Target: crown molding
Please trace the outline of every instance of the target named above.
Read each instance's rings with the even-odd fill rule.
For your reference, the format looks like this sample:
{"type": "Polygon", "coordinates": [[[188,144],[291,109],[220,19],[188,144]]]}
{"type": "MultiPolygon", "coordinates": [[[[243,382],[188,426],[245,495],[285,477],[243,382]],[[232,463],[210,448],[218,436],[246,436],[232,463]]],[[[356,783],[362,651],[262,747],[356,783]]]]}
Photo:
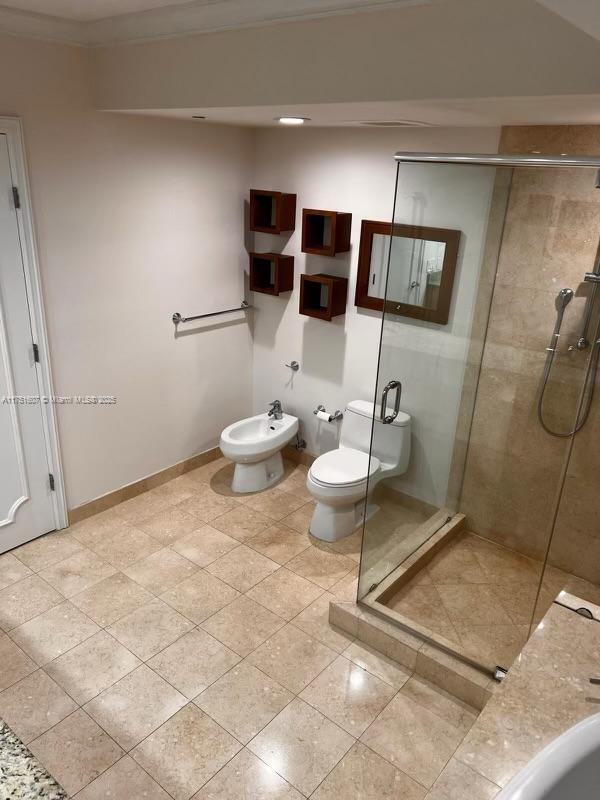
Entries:
{"type": "Polygon", "coordinates": [[[567,21],[571,24],[587,33],[600,41],[600,16],[596,0],[536,0],[542,5],[567,21]]]}
{"type": "Polygon", "coordinates": [[[84,46],[89,45],[89,37],[86,24],[80,22],[42,14],[30,13],[11,9],[5,6],[0,6],[0,33],[13,35],[42,40],[84,46]]]}
{"type": "Polygon", "coordinates": [[[0,32],[21,36],[82,46],[95,47],[215,32],[326,17],[366,11],[373,11],[420,5],[438,4],[448,0],[298,0],[292,10],[286,10],[281,0],[256,0],[252,4],[246,0],[195,0],[179,5],[169,6],[148,11],[116,16],[89,22],[81,22],[41,14],[18,11],[0,5],[0,32]]]}

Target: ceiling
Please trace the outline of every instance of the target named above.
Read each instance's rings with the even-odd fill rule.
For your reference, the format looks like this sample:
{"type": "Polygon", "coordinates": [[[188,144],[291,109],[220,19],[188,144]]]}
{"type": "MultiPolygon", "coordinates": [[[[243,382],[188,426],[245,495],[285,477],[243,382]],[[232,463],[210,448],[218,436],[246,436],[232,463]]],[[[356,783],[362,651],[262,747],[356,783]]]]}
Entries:
{"type": "Polygon", "coordinates": [[[94,46],[211,32],[363,11],[377,10],[419,5],[442,4],[453,0],[188,0],[184,2],[180,0],[0,0],[0,31],[9,33],[90,46],[94,46]]]}
{"type": "MultiPolygon", "coordinates": [[[[339,14],[407,6],[448,3],[453,0],[183,0],[69,0],[0,0],[0,31],[16,34],[91,46],[208,32],[339,14]]],[[[600,0],[535,0],[540,4],[590,35],[600,39],[600,0]]]]}
{"type": "Polygon", "coordinates": [[[595,38],[600,39],[600,3],[596,0],[537,0],[539,3],[560,16],[574,26],[579,28],[595,38]]]}
{"type": "MultiPolygon", "coordinates": [[[[84,22],[97,20],[122,14],[137,13],[170,6],[182,5],[182,0],[4,0],[5,6],[24,12],[30,12],[84,22]]],[[[203,0],[206,4],[212,2],[227,2],[227,0],[203,0]]]]}
{"type": "Polygon", "coordinates": [[[386,102],[369,102],[266,106],[171,109],[148,109],[125,112],[188,120],[201,114],[207,118],[198,124],[215,123],[257,127],[278,126],[277,118],[281,116],[298,116],[310,119],[303,127],[393,127],[441,126],[476,127],[510,125],[579,124],[600,124],[600,98],[587,95],[567,96],[481,98],[442,100],[386,102]]]}
{"type": "MultiPolygon", "coordinates": [[[[184,3],[179,0],[0,0],[0,31],[91,46],[258,26],[287,21],[416,5],[448,6],[461,0],[188,0],[184,3]]],[[[278,125],[274,118],[285,115],[311,117],[306,127],[333,126],[360,126],[367,122],[383,122],[417,124],[432,126],[495,126],[505,124],[600,124],[600,97],[571,95],[535,97],[497,97],[445,100],[311,104],[300,106],[264,106],[136,110],[141,114],[188,119],[194,115],[205,115],[208,123],[260,126],[278,125]]],[[[549,12],[562,18],[565,26],[573,26],[600,40],[600,0],[534,0],[549,12]]],[[[504,0],[487,0],[501,7],[504,0]]]]}

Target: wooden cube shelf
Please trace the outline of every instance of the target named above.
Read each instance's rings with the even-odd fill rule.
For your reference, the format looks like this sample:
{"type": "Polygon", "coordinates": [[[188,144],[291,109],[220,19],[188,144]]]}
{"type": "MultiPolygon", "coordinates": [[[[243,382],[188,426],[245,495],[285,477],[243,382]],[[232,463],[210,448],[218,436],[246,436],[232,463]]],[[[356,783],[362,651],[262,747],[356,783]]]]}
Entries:
{"type": "Polygon", "coordinates": [[[249,282],[251,291],[274,295],[293,290],[294,270],[294,257],[273,253],[250,253],[249,272],[250,277],[249,282]]]}
{"type": "Polygon", "coordinates": [[[350,251],[350,243],[352,214],[332,211],[309,209],[303,209],[302,230],[302,251],[308,253],[329,256],[334,256],[338,253],[350,251]]]}
{"type": "Polygon", "coordinates": [[[296,195],[283,193],[275,191],[250,189],[250,231],[278,234],[295,230],[296,195]]]}
{"type": "Polygon", "coordinates": [[[328,321],[336,316],[343,315],[346,309],[348,285],[348,279],[341,277],[321,273],[313,275],[301,274],[301,281],[299,313],[308,316],[328,321]]]}

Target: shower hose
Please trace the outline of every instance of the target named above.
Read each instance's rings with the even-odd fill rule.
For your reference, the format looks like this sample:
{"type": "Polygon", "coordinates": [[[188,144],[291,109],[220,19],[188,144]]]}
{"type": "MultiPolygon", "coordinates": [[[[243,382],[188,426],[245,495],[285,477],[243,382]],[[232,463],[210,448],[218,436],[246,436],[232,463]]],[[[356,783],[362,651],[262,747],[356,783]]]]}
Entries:
{"type": "Polygon", "coordinates": [[[558,438],[568,438],[579,432],[587,421],[593,400],[600,352],[599,341],[594,340],[590,366],[586,372],[583,390],[585,399],[581,408],[574,428],[568,432],[559,432],[554,430],[544,421],[543,402],[556,353],[566,306],[573,297],[573,291],[569,289],[562,289],[557,298],[557,317],[550,347],[547,348],[547,356],[543,373],[537,407],[537,415],[541,426],[549,434],[558,438]]]}

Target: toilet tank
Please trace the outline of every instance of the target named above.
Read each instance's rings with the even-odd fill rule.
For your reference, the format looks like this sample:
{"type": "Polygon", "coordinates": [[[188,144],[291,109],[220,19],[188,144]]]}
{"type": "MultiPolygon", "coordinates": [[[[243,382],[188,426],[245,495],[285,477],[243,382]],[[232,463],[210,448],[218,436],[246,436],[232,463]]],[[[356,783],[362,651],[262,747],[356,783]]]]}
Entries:
{"type": "Polygon", "coordinates": [[[353,448],[368,453],[370,448],[373,417],[375,412],[375,420],[373,428],[373,444],[372,453],[387,466],[391,466],[403,472],[408,468],[410,453],[411,421],[410,415],[400,411],[392,424],[383,424],[380,418],[380,406],[375,406],[372,402],[361,400],[355,400],[348,403],[345,410],[340,440],[340,446],[353,448]]]}

